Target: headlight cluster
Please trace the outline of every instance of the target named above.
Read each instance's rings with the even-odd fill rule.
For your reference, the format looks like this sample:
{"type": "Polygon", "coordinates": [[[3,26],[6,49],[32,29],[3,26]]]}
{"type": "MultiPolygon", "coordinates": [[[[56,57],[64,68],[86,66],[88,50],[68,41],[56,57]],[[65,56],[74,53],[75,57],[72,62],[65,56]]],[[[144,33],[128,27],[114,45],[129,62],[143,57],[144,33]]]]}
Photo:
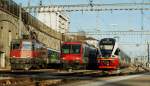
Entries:
{"type": "Polygon", "coordinates": [[[77,60],[80,60],[80,58],[78,57],[74,58],[77,60]]]}
{"type": "Polygon", "coordinates": [[[96,61],[99,63],[102,61],[98,60],[96,61]]]}
{"type": "Polygon", "coordinates": [[[67,59],[63,57],[62,60],[66,60],[67,59]]]}

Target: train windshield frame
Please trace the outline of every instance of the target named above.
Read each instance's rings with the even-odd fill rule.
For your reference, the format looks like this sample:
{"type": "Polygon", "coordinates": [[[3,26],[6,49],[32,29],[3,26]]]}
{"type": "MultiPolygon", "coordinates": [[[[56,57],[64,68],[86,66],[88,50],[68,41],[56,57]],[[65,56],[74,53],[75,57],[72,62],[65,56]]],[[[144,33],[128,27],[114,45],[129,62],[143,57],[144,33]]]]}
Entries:
{"type": "Polygon", "coordinates": [[[107,38],[109,39],[102,39],[99,44],[99,46],[101,53],[103,57],[110,57],[114,48],[116,40],[111,38],[107,38]]]}
{"type": "Polygon", "coordinates": [[[81,50],[81,45],[79,44],[64,44],[62,47],[61,52],[64,54],[80,54],[81,50]]]}

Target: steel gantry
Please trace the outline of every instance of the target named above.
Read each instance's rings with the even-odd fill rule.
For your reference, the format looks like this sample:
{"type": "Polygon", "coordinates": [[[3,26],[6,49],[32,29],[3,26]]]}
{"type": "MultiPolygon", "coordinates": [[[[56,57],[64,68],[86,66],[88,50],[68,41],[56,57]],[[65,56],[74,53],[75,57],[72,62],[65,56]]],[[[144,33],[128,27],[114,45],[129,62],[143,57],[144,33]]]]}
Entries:
{"type": "Polygon", "coordinates": [[[119,11],[124,10],[150,10],[150,2],[146,2],[142,3],[122,3],[106,4],[96,4],[92,3],[88,4],[84,4],[68,5],[51,5],[47,6],[49,5],[45,6],[41,5],[42,6],[32,6],[24,7],[25,10],[27,10],[27,12],[38,12],[36,13],[47,12],[45,13],[50,12],[66,12],[81,11],[106,11],[121,10],[119,11]]]}
{"type": "MultiPolygon", "coordinates": [[[[94,32],[82,32],[83,33],[86,35],[150,35],[150,31],[104,31],[98,32],[92,31],[94,32]]],[[[77,35],[81,33],[81,32],[80,32],[70,32],[66,34],[70,35],[77,35]]]]}

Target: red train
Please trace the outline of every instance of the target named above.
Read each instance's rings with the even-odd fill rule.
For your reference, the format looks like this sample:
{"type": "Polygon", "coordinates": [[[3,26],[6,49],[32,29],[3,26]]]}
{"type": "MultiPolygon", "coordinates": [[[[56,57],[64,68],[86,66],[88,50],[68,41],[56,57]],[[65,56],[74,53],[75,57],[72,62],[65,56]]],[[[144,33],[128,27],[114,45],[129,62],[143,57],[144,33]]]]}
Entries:
{"type": "Polygon", "coordinates": [[[89,45],[85,43],[79,42],[65,42],[62,44],[61,51],[61,55],[60,59],[63,66],[63,68],[68,69],[79,69],[83,68],[84,69],[88,67],[86,66],[90,66],[90,62],[91,64],[93,63],[97,64],[96,63],[96,48],[93,48],[95,47],[89,45]],[[90,60],[91,58],[95,59],[95,60],[90,60]]]}
{"type": "Polygon", "coordinates": [[[98,69],[105,70],[103,71],[107,70],[105,71],[112,70],[119,70],[121,68],[129,66],[130,62],[131,62],[131,58],[121,50],[119,48],[117,43],[115,39],[111,38],[103,38],[105,39],[101,39],[99,42],[99,54],[97,59],[98,63],[98,69]]]}
{"type": "Polygon", "coordinates": [[[44,46],[45,45],[41,43],[36,41],[37,40],[24,39],[21,39],[17,40],[13,40],[11,43],[10,59],[11,67],[12,71],[14,69],[23,69],[27,70],[33,67],[37,68],[38,67],[45,67],[47,63],[48,57],[47,59],[48,55],[47,50],[44,46]]]}

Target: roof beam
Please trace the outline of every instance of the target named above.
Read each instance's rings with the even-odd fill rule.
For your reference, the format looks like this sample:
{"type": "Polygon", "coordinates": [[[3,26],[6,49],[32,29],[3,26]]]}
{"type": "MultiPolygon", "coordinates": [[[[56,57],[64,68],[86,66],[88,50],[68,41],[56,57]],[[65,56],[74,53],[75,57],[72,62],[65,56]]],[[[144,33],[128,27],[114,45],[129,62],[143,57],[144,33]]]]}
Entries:
{"type": "Polygon", "coordinates": [[[70,32],[66,34],[69,35],[77,35],[81,34],[90,35],[150,35],[150,31],[103,31],[101,32],[70,32]]]}
{"type": "Polygon", "coordinates": [[[146,2],[148,3],[122,3],[106,4],[92,4],[92,6],[89,4],[84,4],[68,5],[57,5],[41,6],[35,6],[25,7],[23,8],[29,12],[36,12],[40,13],[47,12],[66,12],[81,11],[107,11],[120,10],[118,11],[125,10],[130,10],[128,11],[133,10],[150,10],[150,3],[146,2]]]}

